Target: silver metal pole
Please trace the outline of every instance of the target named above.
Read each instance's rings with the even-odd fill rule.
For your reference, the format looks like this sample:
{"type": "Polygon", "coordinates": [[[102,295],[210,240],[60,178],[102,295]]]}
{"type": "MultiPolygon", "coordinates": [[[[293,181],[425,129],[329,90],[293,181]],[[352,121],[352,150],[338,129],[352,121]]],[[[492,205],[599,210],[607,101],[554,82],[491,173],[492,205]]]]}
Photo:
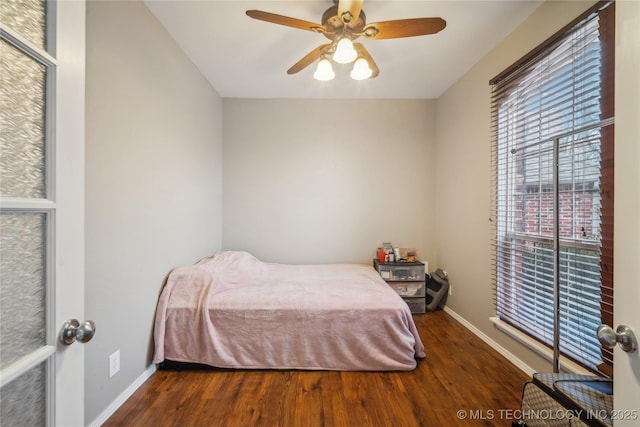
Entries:
{"type": "Polygon", "coordinates": [[[554,233],[553,244],[554,256],[553,269],[554,271],[553,284],[554,305],[553,306],[554,313],[553,358],[553,373],[560,373],[560,243],[559,198],[559,137],[553,139],[553,188],[554,192],[553,209],[553,223],[554,233]]]}

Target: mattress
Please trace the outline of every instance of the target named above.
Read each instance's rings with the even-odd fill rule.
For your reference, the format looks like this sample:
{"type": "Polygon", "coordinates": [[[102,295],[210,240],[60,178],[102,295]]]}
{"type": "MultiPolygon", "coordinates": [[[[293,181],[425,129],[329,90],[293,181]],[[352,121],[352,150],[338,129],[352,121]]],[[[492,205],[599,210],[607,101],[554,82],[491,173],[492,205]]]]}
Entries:
{"type": "Polygon", "coordinates": [[[408,306],[370,266],[354,264],[293,265],[263,262],[246,252],[229,251],[216,254],[195,264],[174,269],[169,275],[158,302],[154,333],[155,345],[154,364],[167,360],[204,364],[222,368],[382,371],[413,370],[424,355],[424,348],[408,306]]]}

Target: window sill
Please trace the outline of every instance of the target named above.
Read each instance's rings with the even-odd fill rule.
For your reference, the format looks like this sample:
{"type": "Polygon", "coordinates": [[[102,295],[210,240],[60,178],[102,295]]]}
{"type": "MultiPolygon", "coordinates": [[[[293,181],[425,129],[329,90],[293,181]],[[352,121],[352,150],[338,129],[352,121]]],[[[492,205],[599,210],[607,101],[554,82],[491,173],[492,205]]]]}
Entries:
{"type": "MultiPolygon", "coordinates": [[[[547,347],[510,325],[496,317],[490,317],[490,319],[496,328],[517,341],[535,353],[551,363],[553,362],[553,351],[547,347]]],[[[593,373],[572,361],[562,356],[560,358],[560,367],[562,371],[577,374],[590,375],[594,375],[593,373]]]]}

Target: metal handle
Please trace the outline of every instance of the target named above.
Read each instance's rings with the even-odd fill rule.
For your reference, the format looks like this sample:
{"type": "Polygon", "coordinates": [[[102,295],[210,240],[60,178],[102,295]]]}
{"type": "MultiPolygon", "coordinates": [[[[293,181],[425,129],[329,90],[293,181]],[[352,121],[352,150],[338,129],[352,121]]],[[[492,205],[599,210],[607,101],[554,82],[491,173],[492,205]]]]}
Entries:
{"type": "Polygon", "coordinates": [[[619,344],[621,349],[626,352],[634,352],[637,348],[637,340],[631,328],[625,325],[619,325],[615,332],[609,325],[600,325],[597,329],[597,335],[598,339],[603,346],[610,349],[614,348],[616,344],[619,344]]]}
{"type": "Polygon", "coordinates": [[[90,341],[93,337],[95,333],[96,327],[94,322],[90,320],[86,321],[81,325],[77,319],[68,319],[63,325],[60,332],[60,341],[66,345],[70,345],[76,341],[83,343],[90,341]]]}

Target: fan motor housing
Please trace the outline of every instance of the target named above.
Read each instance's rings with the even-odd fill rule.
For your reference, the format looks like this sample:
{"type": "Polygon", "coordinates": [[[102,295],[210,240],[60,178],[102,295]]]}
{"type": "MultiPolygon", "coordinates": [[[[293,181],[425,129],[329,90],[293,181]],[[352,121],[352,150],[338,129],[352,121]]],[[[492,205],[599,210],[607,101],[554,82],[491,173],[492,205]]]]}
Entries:
{"type": "Polygon", "coordinates": [[[356,39],[363,30],[366,24],[366,17],[364,11],[361,10],[358,18],[348,23],[344,23],[342,19],[338,15],[338,6],[332,6],[323,13],[322,20],[322,25],[326,28],[326,32],[324,34],[328,39],[333,40],[336,34],[349,37],[351,40],[356,39]],[[353,34],[354,31],[357,34],[353,34]]]}

